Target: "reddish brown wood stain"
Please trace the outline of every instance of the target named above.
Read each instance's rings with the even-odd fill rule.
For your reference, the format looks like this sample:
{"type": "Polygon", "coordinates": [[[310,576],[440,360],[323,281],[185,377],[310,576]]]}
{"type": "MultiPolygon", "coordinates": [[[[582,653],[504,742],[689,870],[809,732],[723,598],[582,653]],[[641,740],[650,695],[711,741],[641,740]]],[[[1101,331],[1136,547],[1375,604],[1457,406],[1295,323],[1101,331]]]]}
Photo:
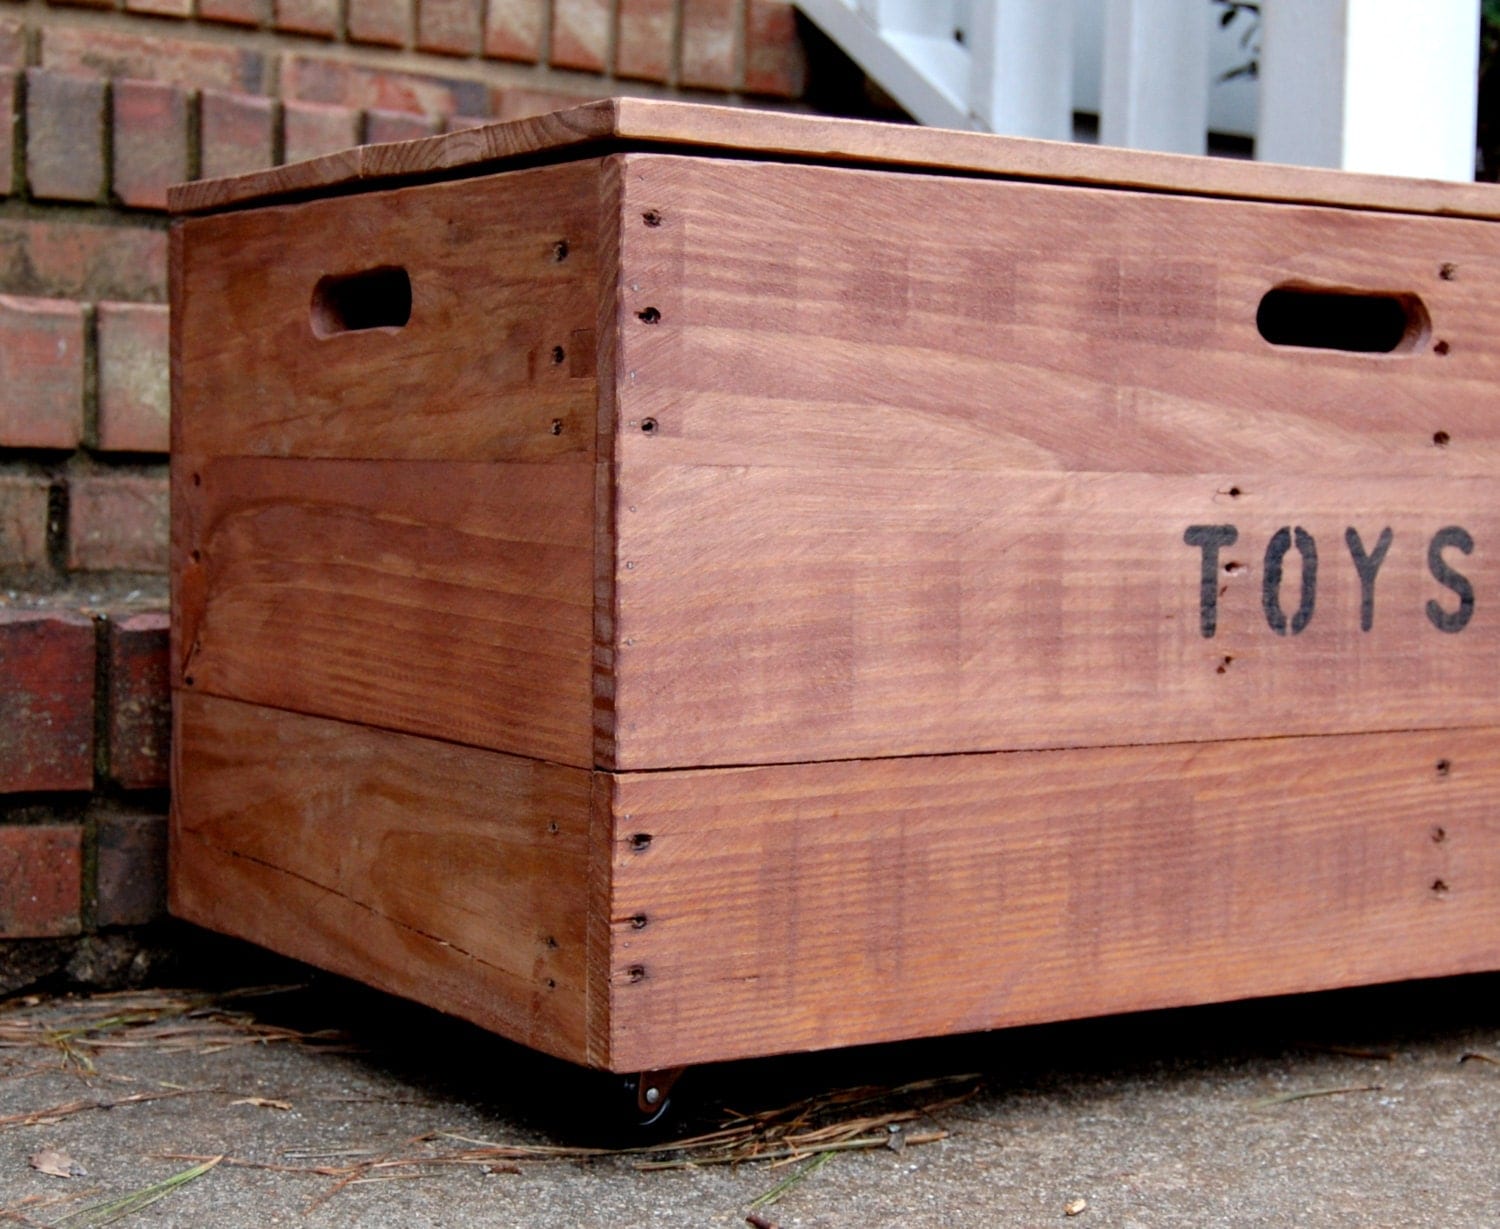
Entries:
{"type": "Polygon", "coordinates": [[[1500,242],[1494,191],[623,102],[179,190],[174,248],[174,908],[185,916],[373,982],[581,1063],[634,1070],[1109,1012],[1497,967],[1500,844],[1495,841],[1496,497],[1500,242]],[[1420,300],[1407,336],[1387,355],[1267,344],[1256,311],[1278,285],[1420,300]],[[315,297],[328,277],[353,280],[347,305],[315,297]]]}

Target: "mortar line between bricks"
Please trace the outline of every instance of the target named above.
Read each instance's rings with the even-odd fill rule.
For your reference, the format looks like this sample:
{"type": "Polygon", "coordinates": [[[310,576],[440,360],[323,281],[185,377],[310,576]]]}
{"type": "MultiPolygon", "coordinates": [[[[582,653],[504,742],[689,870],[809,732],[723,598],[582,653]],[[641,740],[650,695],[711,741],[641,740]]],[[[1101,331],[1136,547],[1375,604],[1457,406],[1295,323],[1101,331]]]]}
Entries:
{"type": "MultiPolygon", "coordinates": [[[[540,36],[538,42],[538,59],[535,65],[531,67],[533,74],[546,70],[555,71],[551,69],[553,34],[555,16],[556,0],[541,0],[542,7],[540,36]]],[[[415,20],[415,2],[413,8],[413,19],[415,20]]]]}
{"type": "Polygon", "coordinates": [[[685,42],[684,28],[685,24],[684,8],[686,0],[674,0],[672,8],[672,24],[671,29],[667,85],[671,88],[679,87],[682,77],[682,60],[685,42]]]}
{"type": "Polygon", "coordinates": [[[68,527],[71,518],[70,499],[70,488],[66,471],[59,468],[51,472],[48,492],[47,551],[48,561],[53,571],[55,581],[59,581],[66,573],[68,527]]]}
{"type": "MultiPolygon", "coordinates": [[[[156,36],[162,40],[254,52],[262,58],[260,96],[279,96],[281,60],[288,55],[306,55],[373,71],[464,81],[492,88],[549,89],[561,94],[578,94],[580,102],[620,93],[651,98],[680,99],[685,96],[670,82],[620,81],[611,74],[551,65],[552,5],[549,1],[544,18],[541,53],[537,64],[482,55],[452,56],[406,48],[336,41],[272,27],[257,29],[195,19],[153,19],[156,36]]],[[[142,37],[142,15],[123,11],[83,8],[52,9],[44,0],[25,0],[7,11],[12,17],[32,24],[34,33],[44,34],[47,29],[89,29],[142,37]]],[[[738,96],[721,90],[695,90],[692,96],[726,102],[738,96]]],[[[104,76],[96,73],[70,73],[63,69],[47,68],[72,75],[104,76]]],[[[680,35],[680,13],[674,13],[675,31],[680,35]]],[[[224,92],[258,94],[255,90],[230,89],[224,92]]]]}
{"type": "Polygon", "coordinates": [[[117,198],[114,189],[114,92],[113,79],[106,76],[103,80],[103,103],[100,110],[99,121],[101,126],[100,145],[102,164],[103,192],[102,204],[111,209],[124,209],[124,203],[117,198]]]}
{"type": "MultiPolygon", "coordinates": [[[[167,230],[170,217],[163,211],[106,206],[95,202],[37,200],[15,195],[0,201],[0,219],[9,219],[135,229],[167,230]]],[[[67,297],[53,294],[32,297],[67,297]]]]}
{"type": "Polygon", "coordinates": [[[733,15],[733,47],[731,73],[732,86],[731,91],[733,97],[739,98],[745,84],[748,64],[748,30],[749,0],[735,0],[733,15]]]}
{"type": "Polygon", "coordinates": [[[89,449],[98,449],[100,445],[100,391],[99,336],[97,303],[84,303],[83,311],[84,350],[82,368],[82,445],[89,449]]]}
{"type": "MultiPolygon", "coordinates": [[[[29,101],[29,81],[25,70],[17,73],[15,101],[16,109],[13,119],[12,181],[13,199],[30,200],[30,185],[28,175],[28,148],[30,141],[29,101]]],[[[30,44],[35,45],[37,40],[34,36],[30,44]]]]}
{"type": "MultiPolygon", "coordinates": [[[[619,0],[613,0],[609,7],[609,27],[604,34],[604,46],[607,52],[604,62],[604,73],[613,81],[619,74],[619,0]]],[[[674,6],[677,0],[673,0],[674,6]]]]}
{"type": "Polygon", "coordinates": [[[186,159],[186,172],[189,180],[196,180],[202,177],[202,90],[194,88],[186,91],[186,138],[187,142],[186,159]]]}
{"type": "Polygon", "coordinates": [[[608,17],[606,23],[602,78],[611,82],[615,79],[618,67],[618,58],[620,23],[619,5],[618,0],[613,0],[608,7],[608,17]]]}

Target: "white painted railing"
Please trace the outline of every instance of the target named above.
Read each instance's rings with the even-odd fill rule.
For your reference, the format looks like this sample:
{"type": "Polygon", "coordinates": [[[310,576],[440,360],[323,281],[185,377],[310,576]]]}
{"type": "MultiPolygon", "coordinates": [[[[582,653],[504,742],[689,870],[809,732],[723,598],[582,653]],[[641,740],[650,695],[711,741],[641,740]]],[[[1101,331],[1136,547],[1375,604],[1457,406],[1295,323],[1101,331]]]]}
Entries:
{"type": "Polygon", "coordinates": [[[1252,14],[1222,25],[1223,5],[1212,0],[796,0],[802,10],[920,123],[1059,139],[1075,137],[1075,114],[1098,115],[1098,137],[1104,143],[1188,153],[1204,152],[1208,131],[1256,138],[1256,155],[1267,160],[1452,179],[1472,179],[1480,0],[1261,0],[1261,24],[1249,46],[1243,42],[1252,14]],[[1257,60],[1260,79],[1232,72],[1257,60]]]}

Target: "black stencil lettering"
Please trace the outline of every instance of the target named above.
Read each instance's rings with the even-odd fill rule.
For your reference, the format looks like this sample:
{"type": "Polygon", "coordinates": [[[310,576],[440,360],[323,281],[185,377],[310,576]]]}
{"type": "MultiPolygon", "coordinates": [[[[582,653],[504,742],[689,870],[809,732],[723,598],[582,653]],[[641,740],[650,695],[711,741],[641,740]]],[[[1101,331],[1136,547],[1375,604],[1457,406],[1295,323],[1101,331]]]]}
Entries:
{"type": "Polygon", "coordinates": [[[1263,608],[1269,626],[1279,635],[1297,634],[1303,631],[1312,618],[1316,594],[1317,552],[1314,538],[1299,526],[1294,531],[1284,527],[1275,533],[1268,544],[1265,556],[1263,578],[1263,608]],[[1281,606],[1280,599],[1283,560],[1294,541],[1302,560],[1301,593],[1299,606],[1289,623],[1281,606]]]}
{"type": "Polygon", "coordinates": [[[1352,526],[1346,529],[1346,541],[1361,582],[1361,630],[1367,632],[1371,630],[1373,621],[1375,579],[1393,539],[1393,532],[1389,526],[1383,529],[1372,553],[1366,555],[1359,532],[1352,526]]]}
{"type": "Polygon", "coordinates": [[[1202,548],[1202,561],[1200,591],[1200,628],[1203,638],[1212,638],[1216,631],[1219,555],[1220,548],[1234,545],[1237,539],[1237,529],[1232,525],[1197,525],[1188,527],[1184,534],[1185,544],[1202,548]]]}
{"type": "Polygon", "coordinates": [[[1428,564],[1433,577],[1442,585],[1458,595],[1460,604],[1457,610],[1450,612],[1443,609],[1436,600],[1428,600],[1426,612],[1429,619],[1438,630],[1447,633],[1461,632],[1472,617],[1474,609],[1474,591],[1470,581],[1447,564],[1442,557],[1443,550],[1451,546],[1468,555],[1473,551],[1473,539],[1467,531],[1457,526],[1448,526],[1438,531],[1431,540],[1428,551],[1428,564]]]}

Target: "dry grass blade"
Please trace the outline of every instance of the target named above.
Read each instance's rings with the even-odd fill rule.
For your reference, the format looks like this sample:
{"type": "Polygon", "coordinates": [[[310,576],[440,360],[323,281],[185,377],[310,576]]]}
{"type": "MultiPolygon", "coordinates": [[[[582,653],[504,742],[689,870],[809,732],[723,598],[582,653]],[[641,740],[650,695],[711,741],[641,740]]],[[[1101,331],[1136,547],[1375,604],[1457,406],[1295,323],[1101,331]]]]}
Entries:
{"type": "Polygon", "coordinates": [[[1258,1110],[1292,1102],[1313,1098],[1382,1091],[1383,1085],[1366,1085],[1364,1086],[1349,1086],[1329,1087],[1289,1092],[1261,1098],[1252,1103],[1250,1108],[1258,1110]]]}
{"type": "Polygon", "coordinates": [[[116,1099],[77,1100],[33,1111],[0,1117],[0,1129],[15,1126],[33,1126],[51,1123],[81,1112],[96,1110],[107,1110],[127,1105],[193,1095],[202,1095],[220,1091],[216,1089],[173,1089],[157,1092],[143,1092],[116,1099]]]}
{"type": "Polygon", "coordinates": [[[208,1172],[222,1161],[224,1157],[214,1157],[159,1182],[117,1198],[88,1206],[56,1222],[57,1229],[85,1229],[89,1229],[114,1223],[155,1203],[208,1172]]]}
{"type": "Polygon", "coordinates": [[[1500,1065],[1500,1059],[1488,1054],[1482,1052],[1472,1051],[1461,1055],[1458,1061],[1462,1064],[1473,1061],[1495,1065],[1500,1065]]]}
{"type": "Polygon", "coordinates": [[[88,1070],[94,1069],[89,1053],[107,1049],[148,1048],[160,1052],[216,1052],[233,1046],[282,1042],[331,1048],[327,1043],[343,1041],[342,1035],[330,1032],[307,1033],[262,1022],[242,1011],[231,1010],[230,1004],[249,998],[287,992],[298,987],[274,986],[243,989],[216,994],[164,991],[127,991],[81,999],[61,998],[53,999],[29,998],[0,1011],[0,1048],[49,1048],[59,1051],[71,1062],[88,1070]]]}
{"type": "Polygon", "coordinates": [[[748,1207],[752,1211],[769,1206],[781,1198],[788,1190],[810,1177],[826,1165],[836,1154],[832,1151],[823,1151],[818,1154],[807,1164],[797,1171],[751,1201],[748,1207]]]}
{"type": "Polygon", "coordinates": [[[472,1166],[488,1168],[499,1162],[585,1162],[613,1158],[631,1158],[640,1171],[752,1162],[787,1164],[820,1158],[819,1167],[838,1152],[904,1148],[938,1142],[949,1135],[941,1126],[911,1132],[906,1126],[970,1099],[981,1087],[978,1075],[920,1081],[895,1088],[860,1088],[821,1095],[772,1110],[749,1114],[731,1113],[723,1126],[691,1138],[619,1149],[493,1141],[437,1130],[412,1139],[410,1156],[359,1148],[304,1149],[284,1154],[286,1163],[259,1162],[232,1157],[216,1158],[170,1153],[161,1158],[182,1161],[221,1160],[224,1165],[333,1179],[333,1184],[308,1206],[309,1213],[350,1185],[376,1179],[431,1176],[446,1168],[472,1166]]]}
{"type": "Polygon", "coordinates": [[[1303,1042],[1298,1044],[1298,1048],[1311,1051],[1374,1061],[1395,1062],[1399,1055],[1393,1050],[1379,1049],[1327,1043],[1303,1042]]]}

